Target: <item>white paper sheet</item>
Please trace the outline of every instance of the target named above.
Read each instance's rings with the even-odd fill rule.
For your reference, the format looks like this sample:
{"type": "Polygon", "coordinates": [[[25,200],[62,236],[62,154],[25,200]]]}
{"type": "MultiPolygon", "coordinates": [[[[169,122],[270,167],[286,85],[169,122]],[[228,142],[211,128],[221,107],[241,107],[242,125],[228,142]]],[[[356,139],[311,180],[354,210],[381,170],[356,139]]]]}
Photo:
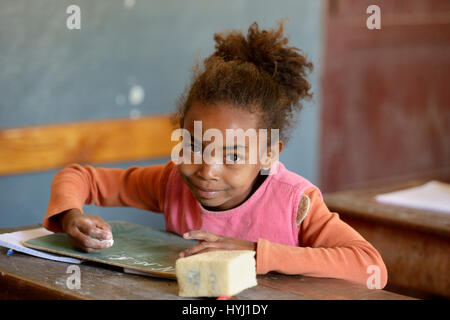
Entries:
{"type": "Polygon", "coordinates": [[[23,246],[23,242],[31,239],[51,234],[53,233],[43,228],[37,228],[28,230],[0,234],[0,246],[8,248],[20,252],[39,257],[46,259],[64,262],[76,264],[80,264],[83,260],[76,259],[74,258],[56,255],[36,250],[23,246]]]}
{"type": "Polygon", "coordinates": [[[433,180],[423,185],[411,188],[375,196],[376,201],[388,204],[397,205],[418,209],[431,210],[450,214],[450,184],[445,183],[433,180]]]}

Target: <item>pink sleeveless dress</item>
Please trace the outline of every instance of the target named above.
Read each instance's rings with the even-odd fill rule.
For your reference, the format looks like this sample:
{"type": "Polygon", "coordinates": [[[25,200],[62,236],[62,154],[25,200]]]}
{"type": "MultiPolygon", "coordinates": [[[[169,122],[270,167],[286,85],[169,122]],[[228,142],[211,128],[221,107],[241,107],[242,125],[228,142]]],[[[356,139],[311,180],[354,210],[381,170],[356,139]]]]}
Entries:
{"type": "Polygon", "coordinates": [[[175,165],[171,171],[168,180],[164,208],[164,213],[167,231],[173,232],[181,235],[186,232],[194,230],[206,230],[219,235],[233,237],[250,241],[256,242],[261,238],[275,243],[298,246],[297,213],[300,199],[305,190],[315,186],[306,179],[297,174],[286,169],[284,165],[279,161],[271,167],[271,173],[253,194],[244,202],[233,209],[222,211],[210,211],[205,209],[195,198],[190,190],[182,180],[175,165]]]}

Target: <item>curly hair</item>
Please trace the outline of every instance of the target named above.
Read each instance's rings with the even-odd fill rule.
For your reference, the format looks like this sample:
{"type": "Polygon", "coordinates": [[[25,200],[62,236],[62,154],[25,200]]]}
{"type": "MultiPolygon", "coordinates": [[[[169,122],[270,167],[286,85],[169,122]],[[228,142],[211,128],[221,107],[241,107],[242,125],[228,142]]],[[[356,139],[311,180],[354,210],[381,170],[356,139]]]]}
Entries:
{"type": "Polygon", "coordinates": [[[236,30],[214,34],[215,46],[215,52],[204,60],[202,68],[197,61],[192,71],[191,82],[177,100],[177,111],[173,119],[182,125],[186,114],[193,102],[199,102],[203,104],[212,105],[222,102],[227,102],[239,108],[260,114],[259,128],[279,129],[280,139],[286,142],[289,137],[289,133],[295,118],[295,113],[302,109],[301,99],[309,99],[313,96],[309,91],[311,86],[305,76],[314,69],[312,63],[308,61],[302,51],[295,47],[287,46],[288,38],[283,36],[284,22],[280,21],[278,29],[260,30],[256,22],[250,25],[247,36],[236,30]]]}

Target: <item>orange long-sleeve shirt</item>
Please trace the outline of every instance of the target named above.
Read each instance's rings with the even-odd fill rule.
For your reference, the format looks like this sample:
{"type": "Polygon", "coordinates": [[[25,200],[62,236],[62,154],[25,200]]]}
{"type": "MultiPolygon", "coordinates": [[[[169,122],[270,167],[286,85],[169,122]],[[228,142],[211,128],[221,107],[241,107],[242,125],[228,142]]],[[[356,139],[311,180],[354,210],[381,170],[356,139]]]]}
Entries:
{"type": "MultiPolygon", "coordinates": [[[[379,252],[357,232],[339,218],[338,214],[330,212],[323,200],[318,189],[310,188],[303,193],[309,199],[307,208],[298,208],[301,222],[298,226],[299,247],[274,243],[264,239],[258,239],[256,257],[257,274],[263,274],[272,271],[288,274],[301,274],[314,277],[338,278],[358,282],[365,285],[372,274],[367,272],[370,266],[378,266],[381,289],[387,284],[387,271],[379,252]]],[[[128,169],[115,169],[97,168],[75,164],[68,166],[57,173],[53,180],[49,204],[43,223],[44,227],[55,232],[62,232],[60,225],[51,217],[70,209],[78,209],[82,213],[84,204],[94,204],[100,206],[128,206],[156,212],[163,212],[167,182],[174,163],[169,162],[168,164],[143,167],[132,167],[128,169]]]]}

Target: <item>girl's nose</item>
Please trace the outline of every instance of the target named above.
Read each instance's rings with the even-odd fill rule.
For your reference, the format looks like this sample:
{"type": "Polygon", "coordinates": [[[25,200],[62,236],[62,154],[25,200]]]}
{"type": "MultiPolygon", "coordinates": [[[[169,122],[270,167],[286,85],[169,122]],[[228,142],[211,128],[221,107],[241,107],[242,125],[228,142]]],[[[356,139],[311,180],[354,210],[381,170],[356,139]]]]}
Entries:
{"type": "Polygon", "coordinates": [[[218,171],[217,164],[212,164],[202,163],[196,173],[201,179],[206,180],[218,180],[218,171]]]}

